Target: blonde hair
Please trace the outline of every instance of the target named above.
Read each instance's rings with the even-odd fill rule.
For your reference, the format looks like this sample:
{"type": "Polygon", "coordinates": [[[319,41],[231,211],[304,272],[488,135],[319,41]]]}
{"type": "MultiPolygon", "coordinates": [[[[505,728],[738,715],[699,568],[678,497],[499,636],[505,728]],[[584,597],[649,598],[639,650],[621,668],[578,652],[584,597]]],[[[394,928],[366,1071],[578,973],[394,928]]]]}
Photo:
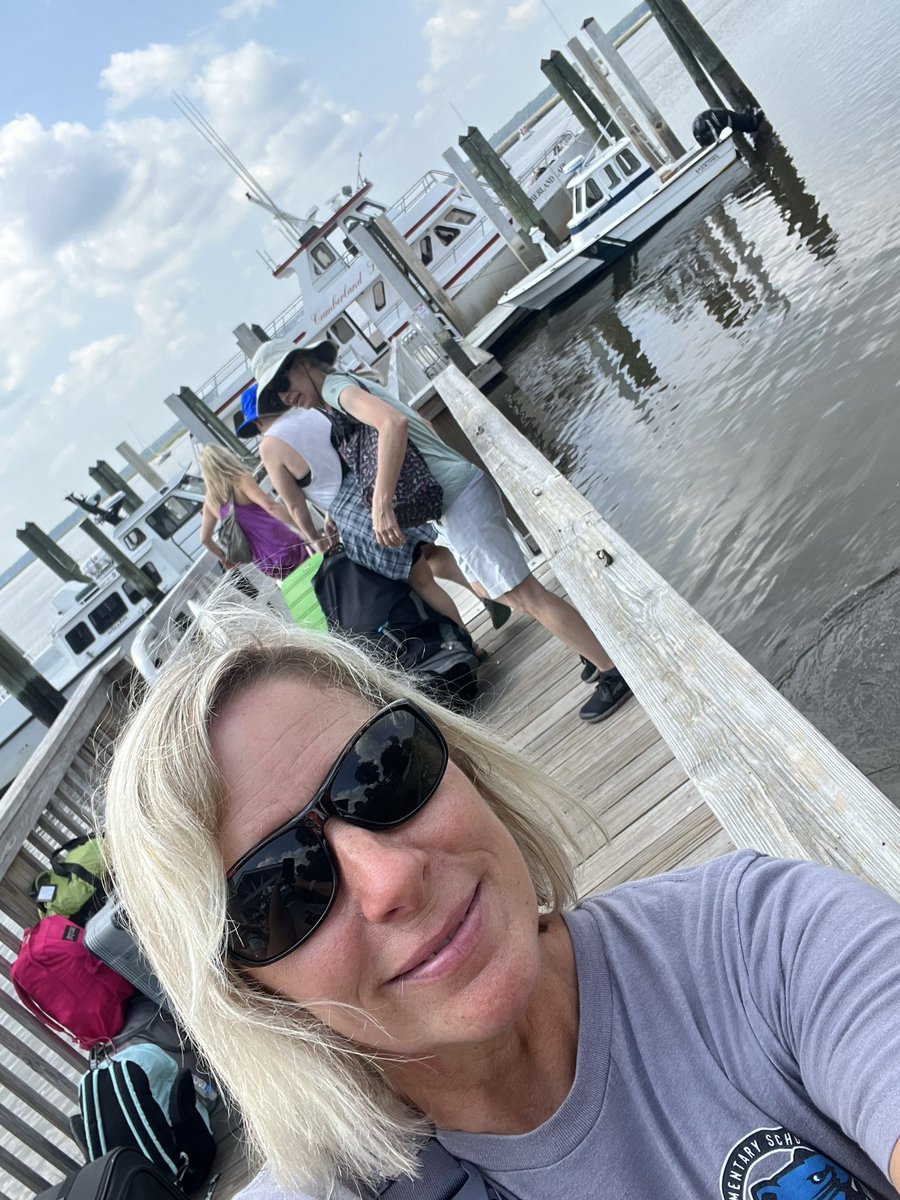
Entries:
{"type": "Polygon", "coordinates": [[[218,511],[232,499],[235,480],[249,475],[246,465],[234,454],[223,446],[207,444],[201,450],[199,456],[199,465],[210,504],[218,511]]]}
{"type": "Polygon", "coordinates": [[[226,885],[218,835],[223,786],[210,744],[209,726],[230,696],[261,681],[287,677],[312,681],[317,687],[355,692],[376,708],[400,697],[413,697],[444,731],[452,758],[512,835],[526,863],[542,912],[555,913],[574,902],[574,885],[562,827],[552,814],[571,804],[571,799],[484,725],[443,708],[416,692],[406,677],[373,660],[359,645],[223,604],[218,598],[200,617],[194,633],[157,680],[121,735],[108,777],[105,824],[116,886],[140,945],[196,1047],[242,1115],[253,1154],[269,1163],[282,1184],[330,1186],[347,1176],[367,1185],[416,1170],[418,1140],[428,1126],[389,1086],[374,1055],[340,1036],[296,1003],[266,992],[226,959],[226,885]]]}

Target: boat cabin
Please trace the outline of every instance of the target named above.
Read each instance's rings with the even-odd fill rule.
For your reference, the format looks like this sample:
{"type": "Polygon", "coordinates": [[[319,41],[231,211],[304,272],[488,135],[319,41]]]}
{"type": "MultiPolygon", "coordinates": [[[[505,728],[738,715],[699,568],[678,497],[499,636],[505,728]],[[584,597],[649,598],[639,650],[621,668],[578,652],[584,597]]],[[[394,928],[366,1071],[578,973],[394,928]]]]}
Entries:
{"type": "Polygon", "coordinates": [[[646,162],[629,139],[621,139],[604,150],[577,157],[564,165],[563,170],[568,179],[567,187],[570,197],[572,214],[567,227],[570,236],[579,232],[601,215],[630,195],[634,204],[658,188],[659,180],[655,172],[646,162]]]}

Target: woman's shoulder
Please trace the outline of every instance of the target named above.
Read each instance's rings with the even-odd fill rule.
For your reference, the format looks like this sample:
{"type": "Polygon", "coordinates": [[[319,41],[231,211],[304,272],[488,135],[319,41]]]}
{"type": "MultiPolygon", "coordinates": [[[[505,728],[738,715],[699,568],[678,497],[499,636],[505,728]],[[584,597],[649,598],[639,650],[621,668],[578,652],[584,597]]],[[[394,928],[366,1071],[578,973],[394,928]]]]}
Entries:
{"type": "Polygon", "coordinates": [[[360,1200],[360,1194],[345,1187],[340,1184],[336,1184],[328,1190],[314,1191],[282,1187],[276,1180],[274,1171],[267,1165],[235,1196],[233,1200],[360,1200]]]}

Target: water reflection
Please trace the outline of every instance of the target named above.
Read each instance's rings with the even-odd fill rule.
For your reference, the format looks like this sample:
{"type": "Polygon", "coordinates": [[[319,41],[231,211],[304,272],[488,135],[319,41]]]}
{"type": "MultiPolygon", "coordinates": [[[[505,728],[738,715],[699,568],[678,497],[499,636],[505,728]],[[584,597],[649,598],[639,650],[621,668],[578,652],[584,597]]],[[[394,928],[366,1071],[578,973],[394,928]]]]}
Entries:
{"type": "Polygon", "coordinates": [[[785,221],[789,234],[798,233],[800,240],[818,260],[825,260],[832,257],[837,249],[838,240],[826,214],[821,211],[817,199],[807,190],[805,182],[797,171],[793,158],[777,135],[773,133],[759,140],[753,160],[763,187],[771,196],[785,221]]]}

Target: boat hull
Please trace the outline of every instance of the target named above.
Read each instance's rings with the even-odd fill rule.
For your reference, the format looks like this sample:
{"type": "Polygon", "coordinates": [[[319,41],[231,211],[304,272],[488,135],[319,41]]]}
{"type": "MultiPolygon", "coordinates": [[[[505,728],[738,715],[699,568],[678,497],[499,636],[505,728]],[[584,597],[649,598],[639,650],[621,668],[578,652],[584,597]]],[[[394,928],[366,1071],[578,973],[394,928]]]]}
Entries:
{"type": "Polygon", "coordinates": [[[501,302],[536,311],[543,309],[591,276],[599,274],[628,252],[736,160],[737,153],[730,135],[699,154],[677,171],[653,194],[593,232],[589,227],[573,237],[571,245],[560,254],[527,276],[501,298],[501,302]]]}

